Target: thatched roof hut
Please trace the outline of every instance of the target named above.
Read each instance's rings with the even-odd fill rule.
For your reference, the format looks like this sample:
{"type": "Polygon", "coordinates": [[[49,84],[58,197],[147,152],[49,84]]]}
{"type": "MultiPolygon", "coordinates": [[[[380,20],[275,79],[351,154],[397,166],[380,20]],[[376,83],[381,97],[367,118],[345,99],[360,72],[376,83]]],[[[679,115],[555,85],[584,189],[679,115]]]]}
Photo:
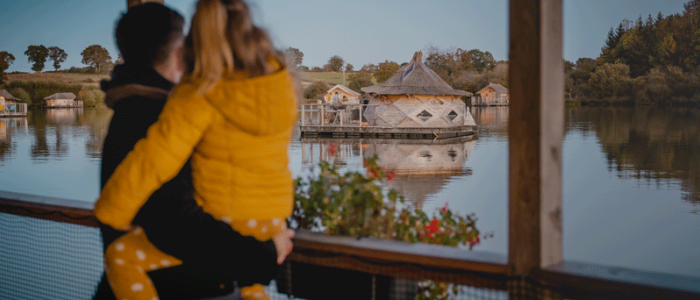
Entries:
{"type": "Polygon", "coordinates": [[[0,97],[4,98],[5,101],[13,103],[20,102],[21,100],[15,97],[5,90],[0,90],[0,97]]]}
{"type": "Polygon", "coordinates": [[[445,82],[432,70],[422,63],[422,52],[415,52],[412,60],[406,65],[398,69],[396,73],[387,80],[373,86],[362,88],[362,91],[370,95],[370,105],[364,114],[370,125],[383,127],[398,128],[439,128],[465,126],[477,126],[461,98],[463,96],[470,96],[471,93],[454,89],[445,82]]]}
{"type": "Polygon", "coordinates": [[[406,65],[398,69],[395,74],[385,81],[369,87],[362,88],[362,91],[369,94],[386,95],[402,95],[406,94],[415,95],[443,95],[472,96],[469,92],[454,89],[444,81],[432,70],[422,63],[422,52],[420,51],[415,53],[411,61],[406,65]]]}

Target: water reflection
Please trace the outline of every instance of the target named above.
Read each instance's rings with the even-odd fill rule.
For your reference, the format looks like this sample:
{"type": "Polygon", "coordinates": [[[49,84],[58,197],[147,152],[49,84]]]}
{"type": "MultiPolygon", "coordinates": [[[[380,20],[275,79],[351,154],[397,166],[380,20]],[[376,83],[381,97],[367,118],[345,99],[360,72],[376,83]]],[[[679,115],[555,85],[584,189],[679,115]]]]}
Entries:
{"type": "Polygon", "coordinates": [[[499,106],[497,107],[471,107],[471,112],[480,130],[480,136],[495,136],[507,139],[508,125],[508,116],[509,108],[506,106],[499,106]]]}
{"type": "Polygon", "coordinates": [[[30,148],[30,155],[33,160],[39,162],[47,162],[53,160],[60,160],[66,157],[70,151],[70,147],[79,146],[68,140],[77,138],[85,140],[85,153],[88,158],[97,159],[101,158],[101,151],[111,115],[111,111],[107,110],[74,108],[75,109],[56,109],[33,111],[28,115],[28,121],[31,126],[33,141],[30,148]]]}
{"type": "Polygon", "coordinates": [[[439,193],[449,182],[453,177],[471,175],[473,170],[465,167],[465,163],[468,159],[476,142],[475,137],[463,137],[458,139],[442,140],[407,140],[385,139],[333,139],[301,138],[302,167],[307,170],[315,168],[319,161],[331,162],[337,165],[348,165],[348,161],[352,160],[354,164],[360,164],[364,159],[375,155],[379,158],[378,164],[385,169],[395,171],[396,177],[387,184],[408,198],[418,208],[422,208],[427,196],[439,193]]]}
{"type": "Polygon", "coordinates": [[[12,156],[15,151],[16,153],[17,144],[11,140],[14,134],[21,133],[27,133],[28,127],[28,123],[26,118],[22,117],[23,118],[0,118],[0,161],[4,161],[8,157],[12,156]]]}
{"type": "Polygon", "coordinates": [[[578,130],[589,131],[582,124],[590,124],[599,140],[607,162],[609,172],[617,174],[619,178],[636,180],[642,184],[660,187],[679,184],[683,193],[683,200],[694,203],[694,213],[700,213],[700,109],[684,108],[674,108],[664,109],[644,107],[640,108],[582,108],[567,111],[569,130],[578,130]],[[570,124],[580,124],[575,127],[570,124]]]}

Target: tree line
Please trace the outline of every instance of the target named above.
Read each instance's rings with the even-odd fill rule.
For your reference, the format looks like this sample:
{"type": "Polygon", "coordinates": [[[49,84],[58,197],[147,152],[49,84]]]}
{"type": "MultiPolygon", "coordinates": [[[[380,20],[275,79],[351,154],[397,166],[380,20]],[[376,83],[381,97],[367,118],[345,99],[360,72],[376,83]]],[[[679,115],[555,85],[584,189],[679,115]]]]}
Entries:
{"type": "MultiPolygon", "coordinates": [[[[43,45],[30,45],[24,53],[32,64],[31,69],[36,72],[40,72],[44,70],[47,60],[53,61],[53,66],[56,72],[60,69],[62,63],[67,59],[68,55],[64,50],[56,46],[47,47],[43,45]]],[[[108,50],[97,44],[86,47],[81,53],[83,64],[87,65],[97,73],[111,70],[114,64],[108,50]]],[[[7,77],[5,71],[15,62],[15,56],[5,51],[0,51],[0,84],[6,83],[7,77]]]]}
{"type": "Polygon", "coordinates": [[[566,99],[579,101],[586,103],[668,104],[700,105],[700,0],[693,0],[686,3],[682,13],[664,16],[660,13],[655,17],[649,16],[645,19],[639,18],[635,21],[623,20],[617,28],[611,28],[598,58],[581,58],[574,62],[565,62],[565,83],[566,99]]]}
{"type": "MultiPolygon", "coordinates": [[[[460,49],[452,50],[444,50],[430,45],[426,50],[424,63],[439,75],[443,80],[454,88],[474,93],[486,86],[491,82],[498,83],[507,87],[508,62],[502,61],[496,61],[490,52],[477,49],[467,50],[460,49]]],[[[351,72],[348,76],[348,88],[361,93],[361,88],[373,85],[376,82],[382,82],[388,79],[400,68],[409,63],[407,62],[399,63],[387,60],[376,64],[372,63],[363,65],[359,70],[355,70],[353,65],[346,63],[343,58],[337,55],[332,56],[324,66],[310,68],[302,64],[304,55],[299,49],[290,47],[285,50],[288,60],[288,65],[300,71],[323,72],[336,72],[343,71],[351,72]]],[[[321,95],[328,89],[328,85],[322,82],[317,82],[307,88],[304,95],[308,99],[320,99],[321,95]]]]}

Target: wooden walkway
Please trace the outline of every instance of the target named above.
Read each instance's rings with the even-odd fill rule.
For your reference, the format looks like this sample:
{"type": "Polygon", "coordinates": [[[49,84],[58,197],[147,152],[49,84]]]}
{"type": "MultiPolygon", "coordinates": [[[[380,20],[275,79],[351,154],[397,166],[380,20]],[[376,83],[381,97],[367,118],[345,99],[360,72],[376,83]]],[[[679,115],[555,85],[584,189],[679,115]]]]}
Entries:
{"type": "Polygon", "coordinates": [[[26,117],[28,113],[24,112],[4,112],[0,111],[0,118],[5,117],[26,117]]]}

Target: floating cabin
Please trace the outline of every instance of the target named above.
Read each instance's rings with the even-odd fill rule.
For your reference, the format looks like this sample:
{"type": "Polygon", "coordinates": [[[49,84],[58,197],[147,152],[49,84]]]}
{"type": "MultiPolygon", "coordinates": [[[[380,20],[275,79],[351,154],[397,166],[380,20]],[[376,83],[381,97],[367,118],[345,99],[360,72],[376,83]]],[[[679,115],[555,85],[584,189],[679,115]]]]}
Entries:
{"type": "Polygon", "coordinates": [[[490,82],[488,86],[478,91],[473,98],[473,105],[478,106],[501,106],[509,104],[509,93],[508,89],[499,84],[490,82]]]}
{"type": "Polygon", "coordinates": [[[5,90],[0,90],[0,117],[5,117],[26,116],[27,112],[27,103],[21,103],[21,100],[15,97],[5,90]]]}
{"type": "Polygon", "coordinates": [[[57,93],[44,98],[46,102],[46,107],[53,108],[66,108],[83,107],[83,101],[75,101],[76,97],[73,93],[57,93]]]}
{"type": "Polygon", "coordinates": [[[363,114],[371,126],[376,126],[398,128],[454,128],[477,125],[460,97],[472,95],[468,92],[454,89],[445,82],[432,70],[422,63],[422,52],[415,52],[413,59],[408,64],[401,68],[386,81],[373,86],[362,88],[363,92],[369,94],[370,98],[369,106],[363,114]]]}
{"type": "Polygon", "coordinates": [[[323,98],[327,103],[331,103],[334,95],[338,92],[339,97],[344,104],[360,104],[360,98],[361,94],[341,84],[337,84],[337,85],[328,90],[323,96],[323,98]]]}

